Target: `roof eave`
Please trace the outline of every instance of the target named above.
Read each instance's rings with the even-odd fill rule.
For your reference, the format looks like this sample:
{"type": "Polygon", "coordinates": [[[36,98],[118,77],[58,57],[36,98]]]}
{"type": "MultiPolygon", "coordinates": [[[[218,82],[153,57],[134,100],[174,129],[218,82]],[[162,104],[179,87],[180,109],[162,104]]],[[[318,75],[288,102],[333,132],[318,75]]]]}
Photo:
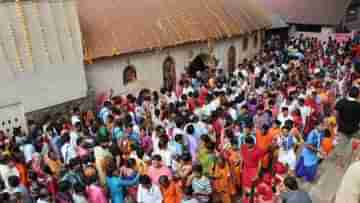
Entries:
{"type": "MultiPolygon", "coordinates": [[[[151,51],[165,49],[174,48],[178,46],[182,46],[194,44],[203,42],[207,42],[209,40],[191,40],[186,42],[178,43],[161,47],[151,47],[143,49],[135,50],[131,51],[123,52],[119,55],[113,56],[103,55],[105,56],[100,56],[89,59],[88,60],[94,61],[108,59],[115,57],[122,57],[137,54],[141,54],[151,52],[151,51]]],[[[249,33],[243,33],[239,34],[235,34],[230,37],[224,36],[215,40],[219,41],[240,37],[240,36],[248,34],[249,33]]],[[[261,30],[271,29],[271,26],[265,26],[264,28],[252,31],[252,32],[263,31],[261,30]]]]}

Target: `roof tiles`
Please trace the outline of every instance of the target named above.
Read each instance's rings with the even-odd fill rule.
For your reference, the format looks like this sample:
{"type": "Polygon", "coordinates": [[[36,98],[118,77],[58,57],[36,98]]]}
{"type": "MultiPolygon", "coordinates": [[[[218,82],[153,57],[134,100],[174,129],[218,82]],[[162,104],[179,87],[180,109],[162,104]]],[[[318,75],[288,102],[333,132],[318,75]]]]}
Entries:
{"type": "Polygon", "coordinates": [[[271,16],[268,15],[264,8],[252,0],[145,0],[79,0],[78,6],[81,26],[87,58],[94,59],[112,56],[114,49],[123,54],[145,51],[157,48],[169,47],[191,42],[201,41],[224,38],[251,32],[271,26],[271,16]]]}

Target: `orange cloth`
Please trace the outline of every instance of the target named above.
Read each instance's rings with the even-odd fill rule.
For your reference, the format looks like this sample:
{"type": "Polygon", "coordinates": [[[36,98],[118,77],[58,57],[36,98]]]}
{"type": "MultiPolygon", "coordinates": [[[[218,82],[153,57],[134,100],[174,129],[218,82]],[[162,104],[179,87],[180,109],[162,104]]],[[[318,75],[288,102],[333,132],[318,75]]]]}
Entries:
{"type": "Polygon", "coordinates": [[[269,133],[269,131],[266,135],[262,135],[264,134],[259,130],[256,130],[256,144],[258,148],[262,151],[263,151],[267,152],[264,156],[262,160],[262,165],[265,169],[266,168],[269,166],[270,158],[268,151],[273,142],[273,139],[272,134],[269,133]]]}
{"type": "Polygon", "coordinates": [[[331,137],[326,137],[324,138],[323,139],[323,140],[321,144],[322,145],[322,149],[326,154],[327,155],[332,151],[334,147],[333,142],[333,138],[331,137]]]}
{"type": "Polygon", "coordinates": [[[257,129],[256,132],[256,144],[260,150],[265,151],[267,151],[270,146],[271,146],[273,139],[272,135],[269,133],[268,133],[264,135],[261,131],[257,129]]]}
{"type": "Polygon", "coordinates": [[[274,128],[270,128],[268,132],[268,133],[270,136],[271,137],[274,139],[278,138],[281,133],[281,129],[280,128],[276,128],[272,127],[274,128]]]}
{"type": "Polygon", "coordinates": [[[216,82],[214,78],[211,78],[208,80],[208,84],[210,88],[215,88],[216,86],[215,82],[216,84],[216,82]]]}
{"type": "Polygon", "coordinates": [[[61,168],[61,161],[59,160],[53,160],[51,159],[47,156],[45,156],[44,160],[46,165],[50,168],[51,172],[57,177],[59,177],[61,168]]]}
{"type": "Polygon", "coordinates": [[[173,182],[171,182],[169,186],[167,188],[161,187],[161,191],[163,195],[163,203],[181,203],[182,197],[181,188],[180,190],[179,185],[173,182]]]}
{"type": "Polygon", "coordinates": [[[215,178],[214,183],[214,191],[221,194],[221,198],[223,203],[231,203],[231,196],[235,194],[236,192],[235,186],[234,183],[233,176],[231,173],[230,168],[227,163],[226,165],[225,163],[225,167],[221,168],[218,164],[215,166],[214,175],[215,178]]]}
{"type": "Polygon", "coordinates": [[[18,172],[19,172],[20,178],[20,183],[25,186],[27,187],[29,186],[28,171],[25,165],[20,163],[16,163],[15,166],[18,172]]]}
{"type": "Polygon", "coordinates": [[[238,162],[241,160],[241,156],[240,151],[234,150],[235,149],[232,149],[228,150],[228,160],[230,167],[230,169],[234,177],[234,182],[236,186],[241,186],[241,164],[238,162]]]}
{"type": "Polygon", "coordinates": [[[321,103],[324,104],[325,104],[329,103],[329,99],[328,92],[324,90],[322,91],[321,91],[319,95],[321,103]]]}
{"type": "Polygon", "coordinates": [[[147,168],[148,168],[146,163],[144,163],[146,162],[140,159],[137,159],[136,162],[136,168],[138,172],[142,175],[146,175],[147,168]]]}

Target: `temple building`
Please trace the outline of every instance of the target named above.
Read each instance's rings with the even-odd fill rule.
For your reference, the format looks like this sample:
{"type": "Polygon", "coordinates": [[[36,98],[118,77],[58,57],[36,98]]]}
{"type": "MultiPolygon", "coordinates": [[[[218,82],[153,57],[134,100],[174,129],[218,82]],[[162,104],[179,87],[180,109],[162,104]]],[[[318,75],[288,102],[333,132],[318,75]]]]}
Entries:
{"type": "Polygon", "coordinates": [[[157,89],[161,87],[173,88],[183,72],[194,62],[198,64],[208,65],[214,61],[209,59],[216,59],[216,66],[224,69],[229,72],[233,70],[237,64],[246,58],[250,58],[260,50],[265,29],[271,26],[271,19],[263,7],[252,0],[150,0],[124,0],[120,1],[106,0],[99,1],[79,0],[79,15],[84,45],[86,68],[86,75],[90,91],[102,92],[114,89],[115,94],[124,94],[135,91],[142,87],[157,89]]]}

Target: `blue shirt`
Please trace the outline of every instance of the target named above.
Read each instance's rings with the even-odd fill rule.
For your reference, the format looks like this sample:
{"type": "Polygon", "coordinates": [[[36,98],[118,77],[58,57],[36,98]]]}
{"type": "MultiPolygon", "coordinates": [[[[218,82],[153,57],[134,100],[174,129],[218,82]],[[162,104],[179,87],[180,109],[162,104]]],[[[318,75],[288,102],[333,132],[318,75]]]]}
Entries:
{"type": "Polygon", "coordinates": [[[183,152],[183,145],[179,143],[178,143],[174,140],[170,142],[170,148],[172,155],[174,155],[181,156],[183,152]]]}
{"type": "Polygon", "coordinates": [[[135,144],[139,144],[140,142],[140,138],[139,134],[133,131],[129,134],[129,139],[135,143],[135,144]]]}
{"type": "Polygon", "coordinates": [[[106,123],[107,118],[111,113],[109,109],[105,107],[103,107],[100,111],[98,116],[104,124],[105,123],[106,123]]]}
{"type": "Polygon", "coordinates": [[[289,134],[287,137],[282,137],[281,140],[281,147],[286,151],[288,151],[293,148],[293,147],[295,143],[293,136],[289,134]]]}
{"type": "MultiPolygon", "coordinates": [[[[309,166],[313,166],[317,164],[318,164],[319,158],[317,155],[317,152],[315,152],[311,150],[307,147],[306,146],[303,150],[302,155],[304,159],[304,165],[308,167],[309,166]]],[[[319,150],[320,150],[322,138],[322,132],[319,132],[316,128],[309,133],[309,134],[305,143],[313,146],[319,150]]]]}
{"type": "Polygon", "coordinates": [[[119,127],[114,127],[116,128],[113,128],[112,136],[113,140],[118,140],[122,138],[124,134],[123,130],[119,127]]]}
{"type": "Polygon", "coordinates": [[[194,126],[194,136],[198,139],[200,139],[202,135],[204,135],[208,134],[208,129],[206,128],[200,127],[200,126],[196,124],[192,125],[194,126]]]}
{"type": "Polygon", "coordinates": [[[61,156],[61,149],[62,143],[60,135],[56,134],[55,136],[51,138],[50,143],[50,145],[55,154],[56,154],[57,158],[60,158],[61,156]]]}
{"type": "Polygon", "coordinates": [[[131,180],[126,180],[122,178],[114,176],[112,177],[107,177],[106,180],[107,188],[108,188],[111,195],[111,202],[114,203],[125,203],[125,191],[126,187],[128,187],[134,185],[138,182],[139,178],[139,175],[136,176],[136,177],[131,180]]]}

